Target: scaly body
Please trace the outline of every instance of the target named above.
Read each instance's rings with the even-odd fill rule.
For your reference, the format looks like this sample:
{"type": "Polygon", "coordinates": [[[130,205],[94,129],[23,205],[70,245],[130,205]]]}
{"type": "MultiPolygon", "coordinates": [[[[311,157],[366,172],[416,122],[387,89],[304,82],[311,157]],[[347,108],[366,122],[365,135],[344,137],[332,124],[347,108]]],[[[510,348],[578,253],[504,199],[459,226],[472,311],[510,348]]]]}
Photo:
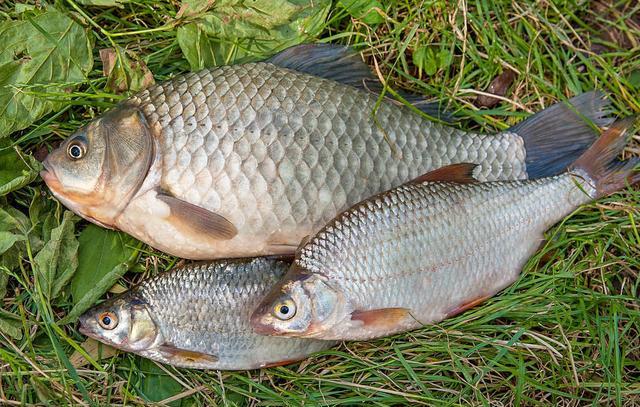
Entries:
{"type": "MultiPolygon", "coordinates": [[[[75,142],[89,155],[93,139],[107,139],[118,167],[128,171],[127,182],[117,182],[120,171],[109,169],[98,172],[99,180],[80,182],[70,180],[61,162],[65,157],[47,158],[43,176],[57,197],[79,214],[101,225],[123,230],[163,251],[186,258],[199,259],[293,253],[302,238],[314,232],[341,211],[367,197],[399,185],[427,171],[456,162],[479,163],[475,175],[480,180],[517,179],[547,175],[591,144],[595,133],[566,107],[559,106],[531,123],[494,135],[471,134],[423,118],[407,107],[385,97],[376,110],[378,95],[357,84],[357,77],[349,82],[331,76],[332,69],[339,73],[352,68],[356,75],[367,67],[347,56],[343,48],[319,48],[333,59],[324,78],[310,73],[311,69],[295,70],[281,60],[301,58],[294,50],[274,61],[221,67],[178,76],[139,93],[70,139],[51,156],[69,154],[75,142]]],[[[602,96],[594,93],[575,99],[576,109],[600,125],[604,124],[602,96]]],[[[307,47],[303,57],[315,58],[316,49],[307,47]]],[[[71,166],[80,164],[87,157],[79,157],[71,166]]]]}
{"type": "Polygon", "coordinates": [[[123,295],[91,310],[81,318],[83,332],[99,340],[161,362],[185,367],[229,370],[250,369],[283,364],[301,359],[315,352],[332,346],[333,342],[313,340],[268,337],[255,334],[249,324],[249,316],[259,301],[270,288],[288,269],[290,262],[280,260],[259,258],[250,260],[227,261],[186,267],[159,274],[146,280],[123,295]],[[97,320],[108,311],[120,321],[112,330],[104,329],[97,320]],[[137,317],[129,318],[131,306],[143,308],[135,312],[137,317]],[[131,319],[145,328],[139,328],[130,323],[131,319]],[[126,340],[118,335],[118,325],[126,340]]]}
{"type": "Polygon", "coordinates": [[[366,339],[413,329],[451,316],[493,295],[516,280],[524,264],[541,244],[544,231],[582,204],[625,185],[625,181],[635,181],[639,175],[631,175],[635,161],[625,164],[608,164],[615,156],[596,142],[589,158],[582,158],[571,171],[557,176],[536,180],[471,183],[437,181],[438,175],[459,170],[463,166],[454,166],[426,175],[424,180],[418,180],[366,200],[340,215],[314,236],[300,249],[291,271],[266,299],[253,317],[257,332],[329,339],[366,339]],[[603,158],[607,165],[594,169],[603,158]]]}

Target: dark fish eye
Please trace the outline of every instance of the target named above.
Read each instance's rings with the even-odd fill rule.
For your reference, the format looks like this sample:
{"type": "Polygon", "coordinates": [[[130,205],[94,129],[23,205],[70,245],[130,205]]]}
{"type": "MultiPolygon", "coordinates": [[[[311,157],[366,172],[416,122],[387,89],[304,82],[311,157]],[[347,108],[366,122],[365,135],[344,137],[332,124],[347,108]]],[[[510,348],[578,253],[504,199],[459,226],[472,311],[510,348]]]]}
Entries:
{"type": "Polygon", "coordinates": [[[79,159],[83,157],[85,153],[85,150],[84,145],[77,141],[72,141],[69,145],[67,149],[67,153],[70,158],[74,160],[75,160],[79,159]]]}
{"type": "Polygon", "coordinates": [[[118,319],[116,315],[114,313],[110,312],[104,312],[98,316],[98,322],[101,327],[105,329],[110,330],[114,329],[118,324],[118,319]]]}
{"type": "Polygon", "coordinates": [[[287,320],[292,318],[295,314],[296,310],[295,303],[291,299],[287,299],[277,304],[274,308],[274,314],[278,319],[283,320],[287,320]]]}

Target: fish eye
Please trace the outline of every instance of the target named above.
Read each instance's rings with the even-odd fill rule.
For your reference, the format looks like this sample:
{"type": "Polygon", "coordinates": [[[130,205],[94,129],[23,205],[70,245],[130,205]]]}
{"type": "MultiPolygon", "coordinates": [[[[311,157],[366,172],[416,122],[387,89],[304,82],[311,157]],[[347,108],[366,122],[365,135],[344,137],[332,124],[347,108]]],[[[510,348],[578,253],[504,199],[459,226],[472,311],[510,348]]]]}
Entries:
{"type": "Polygon", "coordinates": [[[294,302],[290,299],[287,299],[278,303],[274,308],[273,312],[276,317],[281,320],[289,320],[295,315],[296,311],[296,307],[294,302]]]}
{"type": "Polygon", "coordinates": [[[114,329],[118,324],[118,319],[116,315],[114,313],[110,312],[104,312],[98,316],[98,322],[101,327],[105,329],[110,330],[114,329]]]}
{"type": "Polygon", "coordinates": [[[68,145],[67,149],[67,153],[70,158],[74,160],[78,160],[84,156],[86,151],[84,146],[81,142],[77,141],[73,141],[68,145]]]}

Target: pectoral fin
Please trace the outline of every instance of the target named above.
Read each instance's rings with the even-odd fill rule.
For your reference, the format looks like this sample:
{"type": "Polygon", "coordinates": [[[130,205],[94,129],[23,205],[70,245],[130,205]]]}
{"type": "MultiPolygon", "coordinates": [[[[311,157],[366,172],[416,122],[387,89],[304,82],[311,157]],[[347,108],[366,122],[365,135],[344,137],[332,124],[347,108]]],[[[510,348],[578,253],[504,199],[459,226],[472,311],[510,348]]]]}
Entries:
{"type": "Polygon", "coordinates": [[[410,314],[410,310],[406,308],[383,308],[363,311],[357,310],[353,311],[351,315],[351,319],[361,321],[368,330],[373,331],[378,331],[382,333],[393,330],[400,325],[405,325],[408,318],[412,318],[410,314]]]}
{"type": "Polygon", "coordinates": [[[169,206],[171,221],[182,225],[190,229],[199,234],[208,235],[220,240],[228,240],[237,235],[237,229],[232,223],[222,216],[205,209],[174,197],[165,193],[158,193],[157,198],[169,206]]]}
{"type": "Polygon", "coordinates": [[[216,363],[219,359],[217,356],[199,352],[186,350],[177,348],[174,346],[169,344],[159,345],[158,349],[165,357],[177,363],[216,363]]]}

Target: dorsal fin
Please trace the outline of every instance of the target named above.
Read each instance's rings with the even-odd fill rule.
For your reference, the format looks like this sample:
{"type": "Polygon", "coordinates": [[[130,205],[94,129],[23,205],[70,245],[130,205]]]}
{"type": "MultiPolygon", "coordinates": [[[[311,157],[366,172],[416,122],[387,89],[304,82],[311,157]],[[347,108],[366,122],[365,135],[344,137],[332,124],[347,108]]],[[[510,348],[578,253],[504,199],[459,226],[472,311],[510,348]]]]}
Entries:
{"type": "Polygon", "coordinates": [[[332,44],[303,44],[291,47],[273,56],[265,61],[275,65],[331,80],[344,84],[364,89],[363,80],[369,80],[377,81],[370,68],[362,61],[357,53],[348,47],[332,44]]]}
{"type": "Polygon", "coordinates": [[[436,169],[420,176],[411,181],[412,183],[433,182],[452,182],[466,184],[479,182],[473,177],[473,172],[477,165],[478,164],[466,163],[459,163],[457,164],[453,164],[436,169]]]}
{"type": "MultiPolygon", "coordinates": [[[[291,47],[273,56],[265,61],[281,67],[331,80],[379,95],[383,91],[383,86],[377,78],[354,50],[348,47],[332,44],[304,44],[291,47]]],[[[449,122],[453,121],[453,115],[444,110],[439,101],[428,101],[421,96],[402,91],[393,91],[421,111],[432,117],[449,122]]],[[[403,103],[388,94],[388,99],[399,105],[403,103]]]]}

